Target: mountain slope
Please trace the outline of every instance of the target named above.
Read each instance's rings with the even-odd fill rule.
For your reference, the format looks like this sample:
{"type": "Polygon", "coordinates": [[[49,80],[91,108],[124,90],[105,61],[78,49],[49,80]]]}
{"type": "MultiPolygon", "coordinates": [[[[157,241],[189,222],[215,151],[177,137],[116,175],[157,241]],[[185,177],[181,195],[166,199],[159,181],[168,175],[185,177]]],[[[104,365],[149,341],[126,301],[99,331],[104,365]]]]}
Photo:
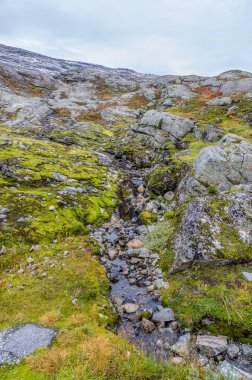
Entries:
{"type": "MultiPolygon", "coordinates": [[[[182,379],[187,378],[214,379],[219,366],[224,374],[227,368],[248,378],[252,367],[251,283],[248,279],[252,269],[252,224],[251,219],[252,189],[252,74],[236,70],[223,73],[215,77],[146,75],[125,69],[112,69],[97,65],[53,59],[23,50],[0,45],[0,192],[1,196],[0,211],[1,328],[16,325],[34,323],[57,330],[51,347],[45,348],[19,363],[0,367],[0,374],[7,379],[182,379]],[[160,362],[146,355],[145,351],[165,360],[160,362]],[[205,365],[213,361],[215,365],[209,369],[205,365]],[[215,337],[221,334],[228,338],[215,337]]],[[[0,333],[0,362],[7,362],[14,355],[0,333]]]]}

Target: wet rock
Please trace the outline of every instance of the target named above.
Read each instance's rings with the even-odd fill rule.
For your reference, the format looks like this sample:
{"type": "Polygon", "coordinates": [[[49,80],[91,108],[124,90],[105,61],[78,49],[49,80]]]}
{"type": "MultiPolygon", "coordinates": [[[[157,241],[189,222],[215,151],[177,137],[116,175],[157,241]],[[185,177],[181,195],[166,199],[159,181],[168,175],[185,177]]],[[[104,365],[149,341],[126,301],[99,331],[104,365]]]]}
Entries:
{"type": "Polygon", "coordinates": [[[155,324],[151,321],[147,319],[143,318],[141,322],[141,327],[146,331],[144,332],[151,333],[155,330],[156,327],[155,324]]]}
{"type": "Polygon", "coordinates": [[[175,317],[172,309],[168,308],[163,308],[163,309],[159,311],[154,313],[152,317],[152,321],[155,322],[170,322],[175,320],[175,317]]]}
{"type": "Polygon", "coordinates": [[[197,336],[197,338],[196,345],[200,352],[208,357],[213,357],[217,356],[226,352],[228,348],[227,343],[227,338],[224,336],[219,336],[203,335],[201,336],[197,336]]]}
{"type": "Polygon", "coordinates": [[[186,334],[181,336],[176,343],[171,346],[171,351],[176,354],[182,357],[187,356],[189,353],[190,342],[191,338],[191,334],[189,333],[186,334]]]}
{"type": "Polygon", "coordinates": [[[123,304],[122,306],[124,310],[127,314],[132,314],[136,312],[138,310],[139,306],[139,305],[131,303],[126,303],[128,304],[123,304]]]}

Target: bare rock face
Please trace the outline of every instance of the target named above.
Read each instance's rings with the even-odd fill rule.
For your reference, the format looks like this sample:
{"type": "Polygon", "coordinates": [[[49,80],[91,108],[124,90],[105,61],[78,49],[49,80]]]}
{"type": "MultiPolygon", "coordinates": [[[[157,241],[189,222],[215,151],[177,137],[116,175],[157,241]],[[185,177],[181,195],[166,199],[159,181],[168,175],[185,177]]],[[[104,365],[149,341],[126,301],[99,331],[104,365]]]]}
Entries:
{"type": "Polygon", "coordinates": [[[199,154],[194,163],[195,177],[198,181],[206,186],[214,185],[217,191],[224,191],[230,189],[232,186],[242,184],[248,184],[252,183],[252,145],[250,144],[244,139],[238,136],[231,134],[227,134],[219,141],[218,145],[205,148],[199,154]]]}
{"type": "Polygon", "coordinates": [[[238,193],[225,194],[214,196],[198,197],[191,201],[186,207],[182,215],[173,243],[173,250],[176,254],[172,271],[182,270],[189,267],[195,263],[212,263],[216,265],[239,261],[249,261],[252,257],[252,230],[251,217],[252,195],[248,193],[236,192],[238,193]]]}

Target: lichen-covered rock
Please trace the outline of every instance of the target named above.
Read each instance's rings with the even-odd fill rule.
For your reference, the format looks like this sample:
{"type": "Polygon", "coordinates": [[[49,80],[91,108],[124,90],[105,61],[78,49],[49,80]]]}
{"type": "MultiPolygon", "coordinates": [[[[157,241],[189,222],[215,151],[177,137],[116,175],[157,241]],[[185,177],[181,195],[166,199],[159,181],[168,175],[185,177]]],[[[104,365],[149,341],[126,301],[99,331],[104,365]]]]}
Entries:
{"type": "Polygon", "coordinates": [[[252,145],[242,138],[232,134],[227,134],[219,141],[218,145],[205,148],[201,150],[194,162],[195,176],[196,179],[205,186],[214,185],[217,191],[222,191],[230,189],[232,186],[242,184],[248,184],[252,182],[252,145]]]}
{"type": "Polygon", "coordinates": [[[160,112],[153,110],[146,112],[140,120],[139,122],[140,126],[150,127],[158,130],[159,129],[168,133],[171,138],[176,139],[180,139],[184,137],[187,133],[191,132],[194,126],[194,122],[192,120],[179,116],[175,116],[169,113],[164,112],[160,112]]]}
{"type": "Polygon", "coordinates": [[[189,267],[196,263],[200,264],[211,263],[215,265],[219,265],[232,262],[248,261],[252,259],[252,228],[251,217],[252,195],[244,193],[231,193],[218,196],[210,196],[195,198],[185,207],[173,241],[173,252],[176,254],[172,271],[178,271],[189,267]]]}
{"type": "Polygon", "coordinates": [[[220,140],[223,136],[224,133],[222,128],[209,124],[202,126],[198,126],[194,128],[194,133],[195,137],[206,142],[216,142],[220,140]]]}

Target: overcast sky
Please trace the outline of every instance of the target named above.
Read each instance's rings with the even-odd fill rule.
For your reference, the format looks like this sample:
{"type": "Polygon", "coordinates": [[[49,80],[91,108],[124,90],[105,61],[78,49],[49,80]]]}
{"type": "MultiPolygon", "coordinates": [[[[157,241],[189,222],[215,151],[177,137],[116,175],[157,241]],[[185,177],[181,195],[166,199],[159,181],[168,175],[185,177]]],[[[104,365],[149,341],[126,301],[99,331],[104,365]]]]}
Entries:
{"type": "Polygon", "coordinates": [[[102,64],[111,67],[125,67],[134,69],[138,71],[160,74],[194,74],[213,75],[231,69],[237,68],[252,71],[252,0],[0,0],[0,43],[27,49],[54,57],[102,64]]]}

